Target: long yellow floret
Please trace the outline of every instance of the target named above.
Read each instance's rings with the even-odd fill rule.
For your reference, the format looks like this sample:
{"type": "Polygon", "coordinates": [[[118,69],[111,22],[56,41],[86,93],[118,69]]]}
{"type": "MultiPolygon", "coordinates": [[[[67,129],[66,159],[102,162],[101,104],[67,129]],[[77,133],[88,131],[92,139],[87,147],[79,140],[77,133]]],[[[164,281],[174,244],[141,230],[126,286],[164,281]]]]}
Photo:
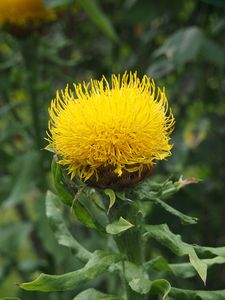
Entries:
{"type": "Polygon", "coordinates": [[[6,25],[23,27],[29,25],[35,26],[43,22],[51,20],[55,18],[55,13],[51,10],[47,9],[44,5],[43,0],[0,0],[0,26],[6,25]]]}
{"type": "Polygon", "coordinates": [[[75,93],[66,87],[65,91],[57,92],[56,98],[52,102],[49,111],[50,117],[48,139],[51,146],[59,158],[59,163],[66,166],[72,178],[77,175],[84,180],[88,180],[92,175],[98,179],[98,172],[105,167],[110,167],[119,176],[123,175],[123,171],[134,172],[141,172],[144,166],[150,168],[154,165],[155,161],[164,159],[171,154],[172,145],[169,144],[170,136],[174,126],[174,118],[172,112],[168,108],[168,104],[165,92],[156,87],[154,81],[145,75],[142,79],[137,78],[137,73],[129,73],[125,72],[122,76],[118,75],[112,75],[111,84],[103,77],[100,81],[92,80],[88,83],[78,84],[74,84],[75,93]]]}

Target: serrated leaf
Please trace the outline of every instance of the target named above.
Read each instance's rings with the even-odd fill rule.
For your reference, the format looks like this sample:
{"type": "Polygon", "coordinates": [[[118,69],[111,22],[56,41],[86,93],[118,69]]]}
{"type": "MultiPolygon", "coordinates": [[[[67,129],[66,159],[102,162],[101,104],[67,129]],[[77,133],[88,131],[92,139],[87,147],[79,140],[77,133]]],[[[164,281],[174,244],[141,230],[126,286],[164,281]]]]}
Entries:
{"type": "Polygon", "coordinates": [[[118,254],[107,253],[103,251],[94,251],[93,255],[86,265],[81,269],[61,275],[54,275],[42,274],[32,282],[24,283],[19,285],[22,289],[32,291],[39,291],[46,292],[61,291],[72,290],[77,288],[86,283],[90,283],[90,281],[94,279],[103,273],[114,263],[116,263],[122,259],[122,255],[118,254]]]}
{"type": "Polygon", "coordinates": [[[91,258],[92,254],[81,245],[79,243],[71,234],[67,228],[65,223],[61,212],[62,210],[61,203],[58,196],[49,191],[48,190],[46,197],[46,212],[50,225],[59,244],[70,248],[74,251],[77,258],[84,262],[86,262],[91,258]]]}
{"type": "Polygon", "coordinates": [[[119,217],[121,218],[117,221],[111,224],[107,225],[106,230],[107,233],[114,235],[118,234],[127,230],[135,226],[128,221],[122,217],[119,217]]]}
{"type": "Polygon", "coordinates": [[[93,300],[124,300],[124,299],[118,296],[111,295],[100,292],[93,288],[91,288],[82,292],[76,296],[73,300],[88,300],[86,299],[93,300]]]}
{"type": "Polygon", "coordinates": [[[110,20],[104,13],[101,9],[98,4],[95,0],[76,0],[77,5],[79,5],[85,12],[96,25],[110,38],[115,41],[119,40],[118,39],[117,35],[110,20]]]}
{"type": "Polygon", "coordinates": [[[115,203],[116,199],[116,196],[113,190],[111,189],[105,189],[104,192],[109,198],[110,200],[108,209],[107,214],[108,214],[110,210],[115,203]]]}
{"type": "Polygon", "coordinates": [[[146,225],[145,228],[147,230],[147,234],[149,235],[168,248],[175,254],[179,256],[183,256],[187,255],[189,258],[190,262],[196,270],[203,281],[204,283],[206,282],[207,272],[207,265],[203,261],[199,259],[195,251],[193,246],[183,242],[180,236],[175,234],[170,231],[169,227],[165,224],[160,224],[162,225],[146,225]]]}

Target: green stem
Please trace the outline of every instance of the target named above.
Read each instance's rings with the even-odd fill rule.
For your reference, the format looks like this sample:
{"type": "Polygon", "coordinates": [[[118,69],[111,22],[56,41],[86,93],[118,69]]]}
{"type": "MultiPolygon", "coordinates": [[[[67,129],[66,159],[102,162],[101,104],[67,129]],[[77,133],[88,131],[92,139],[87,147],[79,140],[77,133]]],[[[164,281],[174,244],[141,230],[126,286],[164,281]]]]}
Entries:
{"type": "MultiPolygon", "coordinates": [[[[138,214],[138,210],[129,204],[121,203],[120,198],[116,203],[117,207],[113,209],[114,215],[112,215],[112,211],[110,217],[112,221],[118,220],[120,216],[122,216],[131,223],[135,225],[134,227],[117,236],[114,237],[116,243],[121,253],[127,257],[127,260],[137,265],[142,265],[144,261],[144,245],[142,236],[142,232],[140,224],[140,215],[138,214]]],[[[142,300],[146,297],[132,290],[126,281],[126,288],[127,300],[142,300]]],[[[125,265],[123,266],[124,277],[126,277],[126,270],[125,265]]]]}

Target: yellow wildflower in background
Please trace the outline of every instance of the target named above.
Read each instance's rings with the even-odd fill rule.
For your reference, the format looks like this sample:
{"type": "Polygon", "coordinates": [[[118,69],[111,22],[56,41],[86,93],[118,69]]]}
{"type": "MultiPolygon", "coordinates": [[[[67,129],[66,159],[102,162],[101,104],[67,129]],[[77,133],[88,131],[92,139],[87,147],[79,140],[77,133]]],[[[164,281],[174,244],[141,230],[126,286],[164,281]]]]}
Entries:
{"type": "Polygon", "coordinates": [[[123,174],[130,174],[135,173],[139,177],[143,170],[151,169],[156,160],[161,160],[170,155],[172,146],[169,142],[171,133],[174,125],[174,118],[171,110],[168,110],[168,104],[165,92],[156,87],[154,81],[145,75],[142,79],[137,78],[137,73],[126,73],[121,76],[112,75],[111,84],[103,77],[100,81],[92,80],[88,83],[78,84],[74,84],[75,93],[66,87],[65,91],[57,92],[56,99],[53,100],[49,109],[50,118],[49,127],[49,139],[50,147],[53,148],[59,159],[59,163],[66,166],[72,178],[77,175],[85,181],[93,177],[98,181],[102,171],[106,177],[109,172],[103,172],[107,169],[114,173],[114,177],[122,177],[123,174]]]}
{"type": "Polygon", "coordinates": [[[0,26],[12,26],[25,27],[30,25],[34,26],[38,26],[41,22],[49,21],[55,18],[55,14],[52,10],[48,10],[44,5],[43,0],[0,0],[0,26]]]}

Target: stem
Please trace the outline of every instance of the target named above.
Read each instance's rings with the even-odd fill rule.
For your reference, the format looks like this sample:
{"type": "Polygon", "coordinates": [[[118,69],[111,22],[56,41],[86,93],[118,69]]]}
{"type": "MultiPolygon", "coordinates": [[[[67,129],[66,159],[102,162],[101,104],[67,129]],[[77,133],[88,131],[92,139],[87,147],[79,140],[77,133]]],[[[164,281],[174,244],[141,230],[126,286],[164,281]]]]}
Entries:
{"type": "MultiPolygon", "coordinates": [[[[144,245],[142,236],[142,232],[140,224],[140,217],[138,213],[138,210],[131,205],[127,204],[121,203],[121,200],[116,201],[117,207],[113,209],[114,216],[112,216],[112,209],[111,212],[111,217],[110,215],[111,221],[118,220],[121,215],[135,226],[134,227],[117,236],[114,237],[116,243],[121,253],[127,257],[127,260],[137,265],[142,265],[144,261],[144,245]]],[[[132,290],[126,281],[126,288],[127,300],[142,300],[146,297],[132,290]]],[[[124,277],[125,277],[126,271],[125,264],[123,268],[124,277]]]]}

